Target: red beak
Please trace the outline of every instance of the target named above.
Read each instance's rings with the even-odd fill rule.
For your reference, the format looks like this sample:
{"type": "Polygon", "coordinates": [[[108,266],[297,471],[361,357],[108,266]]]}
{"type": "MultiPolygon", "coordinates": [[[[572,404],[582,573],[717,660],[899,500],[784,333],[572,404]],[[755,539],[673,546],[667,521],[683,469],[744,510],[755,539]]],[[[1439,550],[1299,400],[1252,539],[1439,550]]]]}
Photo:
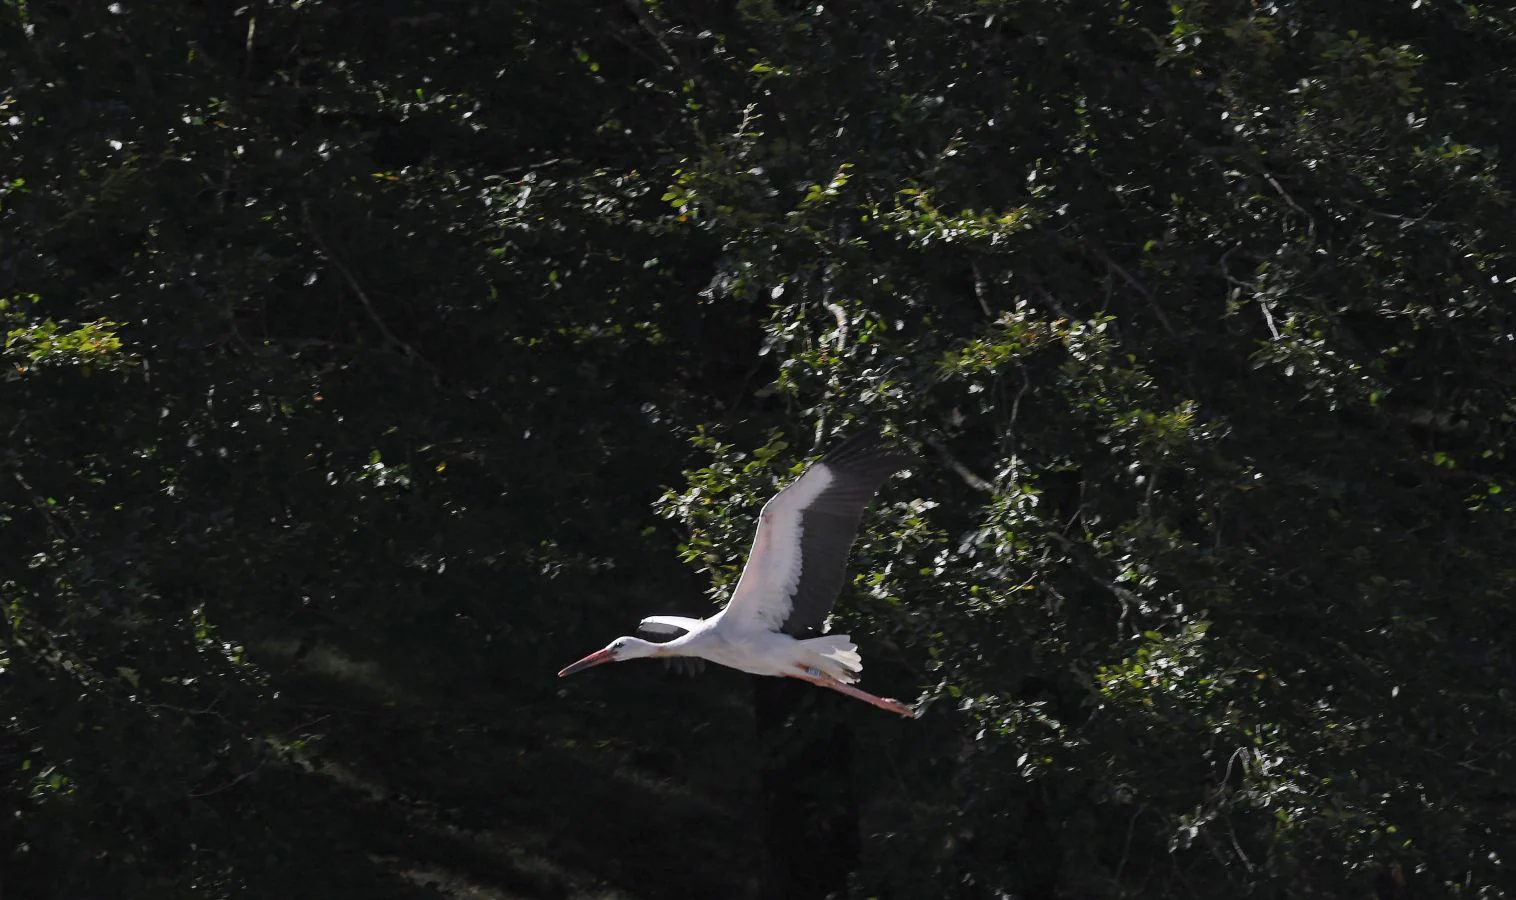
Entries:
{"type": "Polygon", "coordinates": [[[564,677],[600,664],[615,661],[613,654],[609,649],[601,649],[562,669],[558,674],[558,678],[564,677]]]}

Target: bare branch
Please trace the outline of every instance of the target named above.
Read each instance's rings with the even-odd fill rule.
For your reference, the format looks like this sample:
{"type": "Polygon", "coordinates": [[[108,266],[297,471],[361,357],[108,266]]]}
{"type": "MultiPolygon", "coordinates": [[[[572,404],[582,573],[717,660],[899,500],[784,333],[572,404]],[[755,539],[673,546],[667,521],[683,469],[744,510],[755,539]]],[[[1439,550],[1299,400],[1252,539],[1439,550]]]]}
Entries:
{"type": "Polygon", "coordinates": [[[988,299],[988,289],[986,280],[983,275],[979,262],[975,260],[971,264],[974,288],[974,292],[982,310],[987,318],[994,319],[995,317],[988,299]]]}
{"type": "Polygon", "coordinates": [[[1306,219],[1309,236],[1314,243],[1315,229],[1315,220],[1305,209],[1300,206],[1273,175],[1260,167],[1258,171],[1275,190],[1286,203],[1290,207],[1306,219]]]}
{"type": "Polygon", "coordinates": [[[1281,337],[1274,320],[1269,303],[1262,297],[1256,285],[1241,281],[1232,276],[1227,265],[1227,261],[1231,254],[1243,246],[1239,243],[1223,253],[1218,263],[1224,278],[1233,288],[1238,293],[1245,289],[1251,292],[1261,310],[1265,322],[1272,336],[1273,340],[1278,341],[1281,337]]]}
{"type": "Polygon", "coordinates": [[[838,304],[834,302],[828,302],[824,305],[832,314],[837,324],[837,331],[836,350],[839,355],[844,352],[848,336],[848,325],[846,311],[838,304]]]}
{"type": "Polygon", "coordinates": [[[426,366],[436,375],[437,369],[411,346],[394,334],[379,315],[369,296],[350,269],[332,249],[316,226],[310,211],[308,201],[301,201],[302,214],[307,228],[321,253],[338,272],[361,302],[370,319],[380,332],[386,343],[401,350],[405,356],[426,366]]]}
{"type": "Polygon", "coordinates": [[[569,158],[553,158],[536,163],[528,164],[497,171],[493,174],[500,176],[511,176],[531,172],[561,164],[579,164],[581,160],[569,158]]]}
{"type": "Polygon", "coordinates": [[[1117,263],[1102,249],[1097,246],[1091,246],[1090,251],[1113,272],[1121,277],[1126,283],[1140,294],[1149,305],[1160,324],[1170,336],[1176,336],[1177,332],[1160,306],[1152,292],[1139,280],[1125,268],[1117,263]]]}
{"type": "Polygon", "coordinates": [[[664,32],[660,25],[647,11],[642,0],[626,0],[626,6],[632,12],[638,23],[671,62],[674,68],[682,72],[701,89],[702,93],[708,96],[712,93],[704,79],[678,56],[665,38],[664,32]]]}
{"type": "Polygon", "coordinates": [[[935,436],[929,436],[924,440],[940,453],[948,464],[964,481],[971,488],[993,494],[998,494],[996,487],[990,482],[980,477],[959,460],[951,451],[944,442],[935,436]]]}

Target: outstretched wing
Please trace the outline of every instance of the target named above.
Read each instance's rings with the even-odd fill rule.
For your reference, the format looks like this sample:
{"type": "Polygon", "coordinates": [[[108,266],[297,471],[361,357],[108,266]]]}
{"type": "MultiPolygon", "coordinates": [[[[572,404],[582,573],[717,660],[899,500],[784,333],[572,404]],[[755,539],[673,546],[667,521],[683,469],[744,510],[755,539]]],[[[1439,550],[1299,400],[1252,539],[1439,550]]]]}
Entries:
{"type": "Polygon", "coordinates": [[[814,464],[764,506],[750,555],[731,601],[721,615],[729,627],[774,630],[799,638],[817,635],[835,602],[845,578],[848,557],[864,511],[890,475],[908,467],[912,459],[881,438],[876,431],[855,434],[814,464]]]}
{"type": "Polygon", "coordinates": [[[687,617],[654,615],[645,618],[639,623],[638,632],[648,639],[660,643],[677,638],[693,630],[705,620],[687,617]]]}

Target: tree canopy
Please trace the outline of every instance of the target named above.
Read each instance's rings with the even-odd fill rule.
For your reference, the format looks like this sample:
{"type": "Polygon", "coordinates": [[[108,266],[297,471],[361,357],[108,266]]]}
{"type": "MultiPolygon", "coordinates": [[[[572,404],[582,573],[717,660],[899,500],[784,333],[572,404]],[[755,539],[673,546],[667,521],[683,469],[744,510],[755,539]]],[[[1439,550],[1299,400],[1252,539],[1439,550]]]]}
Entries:
{"type": "Polygon", "coordinates": [[[5,0],[0,6],[0,325],[4,337],[0,514],[0,892],[19,897],[814,897],[911,898],[1506,897],[1516,841],[1516,605],[1516,215],[1516,12],[1452,0],[939,0],[933,3],[443,2],[5,0]],[[825,448],[861,427],[881,427],[919,460],[867,517],[835,621],[861,644],[869,690],[922,703],[914,723],[807,688],[783,696],[724,670],[688,680],[643,663],[557,681],[556,670],[654,612],[707,615],[729,596],[762,502],[825,448]]]}

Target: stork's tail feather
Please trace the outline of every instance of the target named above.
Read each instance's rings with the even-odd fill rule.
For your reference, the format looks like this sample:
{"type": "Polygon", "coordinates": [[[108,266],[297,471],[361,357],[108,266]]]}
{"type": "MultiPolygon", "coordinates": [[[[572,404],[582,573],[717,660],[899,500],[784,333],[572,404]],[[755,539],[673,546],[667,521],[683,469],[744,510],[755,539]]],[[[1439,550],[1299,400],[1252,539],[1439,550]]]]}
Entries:
{"type": "Polygon", "coordinates": [[[804,640],[800,642],[805,649],[814,655],[813,665],[828,675],[844,683],[850,684],[856,682],[862,667],[861,658],[849,636],[833,634],[804,640]]]}

